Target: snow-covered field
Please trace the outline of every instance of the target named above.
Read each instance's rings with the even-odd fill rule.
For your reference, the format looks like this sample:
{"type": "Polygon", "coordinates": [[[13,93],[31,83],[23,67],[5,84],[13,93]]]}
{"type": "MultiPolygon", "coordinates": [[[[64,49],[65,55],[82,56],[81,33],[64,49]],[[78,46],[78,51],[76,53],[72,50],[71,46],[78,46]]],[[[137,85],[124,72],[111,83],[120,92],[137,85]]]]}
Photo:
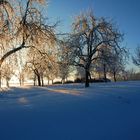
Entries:
{"type": "Polygon", "coordinates": [[[92,84],[90,88],[85,89],[83,85],[76,84],[74,85],[58,85],[46,87],[34,87],[28,86],[20,88],[16,88],[6,89],[4,91],[0,91],[0,140],[140,140],[140,81],[138,82],[129,82],[107,83],[100,83],[92,84]]]}

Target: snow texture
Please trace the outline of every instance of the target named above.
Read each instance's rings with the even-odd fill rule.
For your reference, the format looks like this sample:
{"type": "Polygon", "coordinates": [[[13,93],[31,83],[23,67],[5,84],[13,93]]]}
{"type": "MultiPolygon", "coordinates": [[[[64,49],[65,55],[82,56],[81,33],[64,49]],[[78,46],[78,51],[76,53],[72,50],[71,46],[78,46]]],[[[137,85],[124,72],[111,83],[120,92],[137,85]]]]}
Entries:
{"type": "Polygon", "coordinates": [[[105,83],[96,83],[91,85],[91,87],[85,89],[83,84],[56,85],[45,87],[35,87],[29,86],[18,88],[14,87],[9,89],[5,89],[0,91],[0,140],[140,140],[140,82],[135,82],[129,81],[131,82],[105,83]]]}

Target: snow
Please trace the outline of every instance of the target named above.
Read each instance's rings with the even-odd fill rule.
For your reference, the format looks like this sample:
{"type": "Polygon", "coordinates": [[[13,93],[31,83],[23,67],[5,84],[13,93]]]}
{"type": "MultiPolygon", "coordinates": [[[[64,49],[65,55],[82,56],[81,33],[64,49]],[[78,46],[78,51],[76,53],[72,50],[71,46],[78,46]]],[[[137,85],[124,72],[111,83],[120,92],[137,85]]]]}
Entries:
{"type": "Polygon", "coordinates": [[[91,85],[91,87],[85,89],[83,84],[56,85],[45,87],[34,87],[30,86],[20,87],[13,87],[9,89],[5,89],[0,91],[0,140],[140,140],[140,81],[135,82],[131,81],[130,82],[104,83],[96,83],[91,85]]]}

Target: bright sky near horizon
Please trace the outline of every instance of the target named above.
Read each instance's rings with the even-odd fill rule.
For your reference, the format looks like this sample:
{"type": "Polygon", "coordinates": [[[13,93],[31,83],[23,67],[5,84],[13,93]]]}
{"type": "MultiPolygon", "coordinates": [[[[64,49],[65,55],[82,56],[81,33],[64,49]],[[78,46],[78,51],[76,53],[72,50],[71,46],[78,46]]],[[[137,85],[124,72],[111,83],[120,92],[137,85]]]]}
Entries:
{"type": "Polygon", "coordinates": [[[80,12],[85,11],[92,8],[94,12],[96,17],[102,17],[102,16],[113,20],[117,25],[122,33],[124,33],[124,40],[123,44],[127,46],[126,47],[130,49],[130,54],[131,52],[133,53],[137,45],[140,44],[140,0],[50,0],[49,3],[48,10],[48,14],[51,19],[60,19],[61,21],[60,26],[63,26],[59,29],[62,30],[64,31],[62,32],[66,32],[70,31],[71,27],[71,24],[74,16],[79,14],[80,12]]]}

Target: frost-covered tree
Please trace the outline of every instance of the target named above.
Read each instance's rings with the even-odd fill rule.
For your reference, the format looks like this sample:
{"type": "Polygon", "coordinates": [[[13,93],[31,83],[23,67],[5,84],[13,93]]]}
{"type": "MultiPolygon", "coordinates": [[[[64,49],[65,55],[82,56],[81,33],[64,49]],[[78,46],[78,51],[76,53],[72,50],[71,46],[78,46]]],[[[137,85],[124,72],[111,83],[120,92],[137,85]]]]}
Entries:
{"type": "Polygon", "coordinates": [[[9,82],[11,78],[14,73],[13,67],[9,64],[6,62],[5,63],[2,67],[3,71],[2,72],[2,79],[3,77],[6,81],[6,86],[9,87],[9,82]]]}
{"type": "Polygon", "coordinates": [[[111,51],[112,47],[106,45],[102,45],[98,50],[98,52],[96,62],[92,62],[95,63],[97,64],[95,65],[99,68],[98,69],[100,68],[100,71],[102,71],[104,76],[103,77],[105,82],[107,82],[107,74],[109,70],[109,66],[111,65],[111,51]]]}
{"type": "Polygon", "coordinates": [[[117,75],[120,76],[122,72],[123,73],[125,70],[125,68],[127,61],[128,54],[125,49],[122,49],[121,51],[117,53],[113,52],[111,54],[110,63],[109,68],[109,72],[113,78],[116,83],[117,80],[117,75]]]}
{"type": "Polygon", "coordinates": [[[28,67],[34,74],[35,81],[37,78],[38,84],[38,86],[40,86],[44,84],[43,79],[43,75],[46,68],[46,66],[44,62],[45,58],[44,60],[44,56],[43,56],[35,49],[30,49],[28,53],[28,59],[26,63],[26,67],[28,67]]]}
{"type": "Polygon", "coordinates": [[[53,53],[53,51],[55,47],[51,46],[50,48],[47,44],[43,44],[38,47],[34,48],[30,48],[27,54],[27,56],[26,67],[30,69],[34,74],[34,80],[35,82],[37,78],[38,84],[39,86],[44,85],[44,77],[47,77],[49,81],[50,79],[53,80],[52,74],[57,74],[55,73],[57,69],[55,53],[53,53]]]}
{"type": "Polygon", "coordinates": [[[97,59],[97,55],[100,47],[104,45],[110,46],[116,50],[120,48],[119,43],[120,43],[122,39],[122,35],[114,25],[111,21],[108,21],[103,18],[98,18],[100,19],[95,18],[93,12],[86,12],[88,13],[83,13],[75,18],[74,22],[73,23],[73,32],[70,38],[71,46],[72,50],[74,55],[73,64],[77,66],[83,67],[85,71],[85,87],[89,87],[90,70],[92,62],[96,59],[97,59]]]}
{"type": "Polygon", "coordinates": [[[111,75],[111,77],[112,75],[115,82],[117,81],[116,76],[119,75],[120,72],[124,71],[126,62],[128,56],[128,52],[127,52],[126,48],[123,47],[119,49],[115,50],[113,50],[115,49],[109,46],[101,46],[103,47],[99,48],[98,57],[97,61],[96,61],[99,68],[100,66],[100,69],[102,69],[104,76],[104,80],[107,81],[107,73],[111,75]]]}
{"type": "Polygon", "coordinates": [[[59,42],[58,57],[58,68],[59,66],[58,70],[59,72],[59,76],[61,79],[62,83],[64,83],[67,79],[72,69],[71,66],[71,51],[69,45],[69,43],[67,39],[64,39],[59,42]]]}
{"type": "Polygon", "coordinates": [[[0,1],[0,28],[1,26],[0,34],[1,38],[0,43],[5,43],[3,48],[4,50],[0,57],[0,78],[1,76],[1,66],[5,59],[16,52],[24,48],[35,47],[41,43],[44,42],[48,42],[48,44],[53,43],[55,39],[54,30],[55,24],[51,26],[48,25],[46,20],[44,20],[48,18],[42,16],[46,13],[42,10],[43,6],[45,10],[46,8],[45,3],[47,2],[44,0],[27,0],[23,1],[15,0],[14,1],[10,0],[3,0],[5,1],[0,1]],[[14,48],[13,46],[14,43],[14,48]]]}

